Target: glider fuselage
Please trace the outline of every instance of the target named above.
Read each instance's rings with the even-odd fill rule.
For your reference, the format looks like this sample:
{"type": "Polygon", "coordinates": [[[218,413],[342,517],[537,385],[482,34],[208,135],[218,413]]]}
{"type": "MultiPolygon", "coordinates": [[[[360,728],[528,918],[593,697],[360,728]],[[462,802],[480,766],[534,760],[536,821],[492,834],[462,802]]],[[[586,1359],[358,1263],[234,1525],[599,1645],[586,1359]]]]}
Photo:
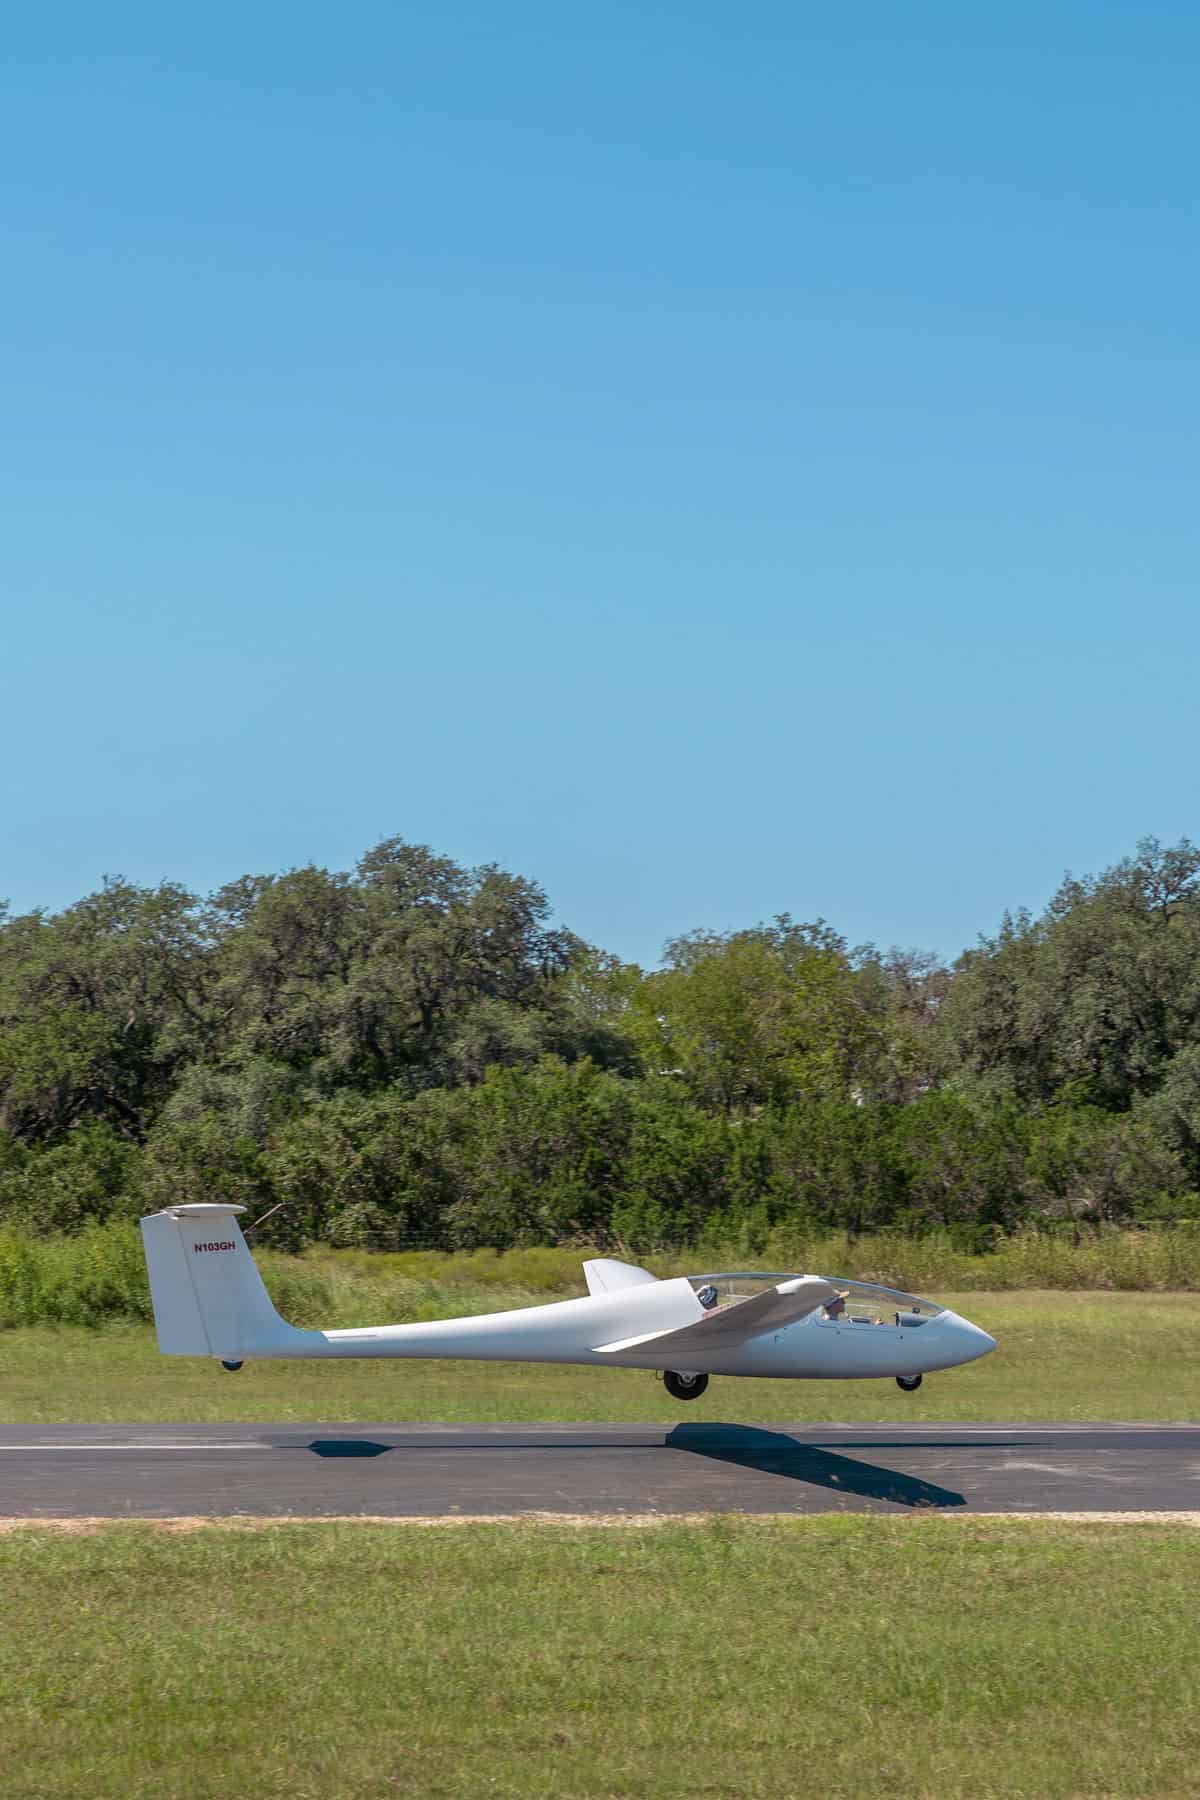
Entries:
{"type": "MultiPolygon", "coordinates": [[[[664,1351],[652,1346],[609,1351],[595,1348],[600,1331],[615,1337],[656,1330],[643,1308],[638,1317],[605,1303],[622,1296],[602,1296],[569,1300],[512,1312],[425,1323],[304,1334],[315,1340],[310,1348],[296,1346],[247,1351],[251,1355],[438,1358],[568,1363],[659,1369],[664,1366],[664,1351]]],[[[827,1319],[815,1313],[735,1345],[716,1345],[707,1353],[699,1336],[672,1364],[698,1373],[785,1378],[868,1378],[933,1372],[974,1360],[994,1348],[994,1340],[957,1314],[947,1309],[929,1318],[918,1331],[892,1323],[827,1319]]]]}

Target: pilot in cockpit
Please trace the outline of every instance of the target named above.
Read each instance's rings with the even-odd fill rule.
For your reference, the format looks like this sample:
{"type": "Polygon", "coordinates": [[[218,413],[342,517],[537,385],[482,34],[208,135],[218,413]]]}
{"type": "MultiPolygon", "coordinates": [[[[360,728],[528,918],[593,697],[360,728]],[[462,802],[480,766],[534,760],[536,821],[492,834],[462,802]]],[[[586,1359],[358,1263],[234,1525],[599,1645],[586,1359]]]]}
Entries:
{"type": "Polygon", "coordinates": [[[718,1291],[716,1287],[710,1284],[706,1284],[697,1290],[697,1297],[707,1313],[716,1307],[718,1299],[718,1291]]]}

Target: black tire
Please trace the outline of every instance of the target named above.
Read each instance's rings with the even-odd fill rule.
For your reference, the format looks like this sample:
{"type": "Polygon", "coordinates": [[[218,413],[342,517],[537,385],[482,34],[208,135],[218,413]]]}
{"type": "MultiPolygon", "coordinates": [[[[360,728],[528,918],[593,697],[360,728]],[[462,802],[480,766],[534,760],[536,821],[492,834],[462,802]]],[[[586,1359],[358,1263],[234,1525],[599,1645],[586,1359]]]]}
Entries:
{"type": "Polygon", "coordinates": [[[920,1373],[914,1376],[897,1376],[896,1381],[899,1388],[906,1392],[915,1392],[922,1384],[923,1377],[920,1373]]]}
{"type": "Polygon", "coordinates": [[[242,1361],[222,1361],[222,1368],[230,1372],[235,1372],[239,1370],[243,1367],[242,1361]]]}
{"type": "Polygon", "coordinates": [[[663,1372],[663,1382],[669,1394],[674,1398],[682,1401],[693,1400],[701,1396],[708,1386],[709,1376],[703,1373],[689,1376],[668,1370],[663,1372]]]}

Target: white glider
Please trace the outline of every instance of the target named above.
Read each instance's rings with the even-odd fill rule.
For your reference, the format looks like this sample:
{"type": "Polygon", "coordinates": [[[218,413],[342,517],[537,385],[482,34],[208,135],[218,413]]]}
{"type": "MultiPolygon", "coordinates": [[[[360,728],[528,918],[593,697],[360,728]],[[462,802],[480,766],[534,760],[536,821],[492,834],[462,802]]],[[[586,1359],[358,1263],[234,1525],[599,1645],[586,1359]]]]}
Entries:
{"type": "Polygon", "coordinates": [[[920,1385],[922,1374],[971,1362],[996,1348],[993,1338],[952,1311],[900,1290],[813,1275],[730,1273],[659,1280],[643,1269],[607,1258],[584,1262],[589,1297],[479,1316],[369,1328],[322,1331],[297,1328],[279,1317],[235,1218],[244,1208],[220,1203],[170,1207],[141,1220],[159,1347],[164,1354],[213,1357],[232,1370],[249,1358],[406,1357],[614,1365],[659,1371],[674,1398],[698,1398],[712,1374],[782,1378],[894,1378],[908,1392],[920,1385]]]}

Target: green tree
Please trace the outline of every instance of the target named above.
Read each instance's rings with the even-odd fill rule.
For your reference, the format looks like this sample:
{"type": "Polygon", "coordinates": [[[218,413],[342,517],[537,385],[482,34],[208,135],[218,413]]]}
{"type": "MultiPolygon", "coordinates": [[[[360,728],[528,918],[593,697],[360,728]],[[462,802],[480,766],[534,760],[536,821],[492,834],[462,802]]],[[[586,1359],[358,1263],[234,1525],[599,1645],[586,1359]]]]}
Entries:
{"type": "Polygon", "coordinates": [[[1037,1216],[1081,1223],[1122,1223],[1163,1210],[1187,1188],[1182,1159],[1155,1131],[1149,1118],[1109,1113],[1098,1106],[1055,1106],[1030,1122],[1026,1182],[1037,1216]]]}
{"type": "Polygon", "coordinates": [[[36,912],[0,924],[0,1125],[32,1143],[51,1139],[87,1117],[105,1117],[118,1133],[135,1140],[143,1135],[184,1064],[204,1040],[209,1024],[206,1005],[212,950],[194,897],[174,883],[147,890],[111,877],[100,889],[53,918],[36,912]]]}
{"type": "Polygon", "coordinates": [[[531,1070],[492,1067],[482,1084],[465,1097],[462,1140],[457,1152],[461,1196],[448,1210],[445,1223],[452,1242],[465,1247],[573,1240],[594,1242],[607,1236],[628,1153],[631,1103],[624,1083],[584,1059],[570,1065],[547,1057],[531,1070]]]}
{"type": "Polygon", "coordinates": [[[929,1092],[894,1113],[889,1134],[890,1151],[901,1186],[896,1220],[914,1229],[958,1230],[984,1245],[990,1231],[1012,1229],[1028,1211],[1024,1186],[1026,1131],[1021,1109],[1007,1102],[972,1102],[954,1092],[929,1092]]]}
{"type": "Polygon", "coordinates": [[[283,1124],[272,1136],[266,1148],[265,1163],[273,1195],[282,1205],[281,1213],[263,1229],[279,1239],[320,1239],[340,1245],[381,1248],[438,1247],[447,1241],[445,1219],[459,1195],[455,1149],[462,1136],[463,1097],[435,1090],[410,1101],[394,1089],[367,1096],[348,1091],[315,1103],[283,1124]]]}
{"type": "Polygon", "coordinates": [[[772,1103],[785,1105],[803,1098],[848,1097],[861,1086],[876,1087],[889,1040],[884,1020],[871,1011],[869,991],[859,980],[842,947],[818,927],[796,928],[785,916],[773,927],[721,936],[695,934],[669,947],[673,965],[642,980],[632,997],[628,1026],[648,1073],[679,1075],[700,1104],[732,1115],[772,1103]]]}
{"type": "Polygon", "coordinates": [[[1065,880],[1045,914],[1037,921],[1026,914],[1008,915],[998,934],[961,958],[937,1021],[940,1067],[949,1078],[1010,1094],[1025,1104],[1047,1103],[1066,1090],[1109,1110],[1122,1111],[1158,1087],[1173,1056],[1187,1044],[1200,1041],[1200,851],[1185,840],[1168,851],[1151,838],[1141,842],[1137,855],[1090,881],[1065,880]]]}
{"type": "Polygon", "coordinates": [[[49,1146],[34,1151],[0,1134],[0,1219],[38,1234],[79,1231],[87,1224],[134,1212],[138,1150],[102,1120],[88,1119],[61,1135],[49,1146]]]}
{"type": "Polygon", "coordinates": [[[892,1109],[886,1105],[824,1096],[812,1101],[772,1109],[764,1121],[770,1166],[767,1200],[771,1223],[802,1231],[813,1229],[839,1229],[857,1234],[892,1223],[899,1203],[899,1187],[889,1141],[892,1109]]]}
{"type": "Polygon", "coordinates": [[[732,1146],[735,1127],[726,1117],[702,1112],[676,1084],[660,1080],[641,1084],[634,1098],[625,1182],[612,1211],[612,1230],[618,1241],[642,1252],[670,1245],[690,1244],[718,1220],[728,1217],[732,1198],[732,1146]]]}

